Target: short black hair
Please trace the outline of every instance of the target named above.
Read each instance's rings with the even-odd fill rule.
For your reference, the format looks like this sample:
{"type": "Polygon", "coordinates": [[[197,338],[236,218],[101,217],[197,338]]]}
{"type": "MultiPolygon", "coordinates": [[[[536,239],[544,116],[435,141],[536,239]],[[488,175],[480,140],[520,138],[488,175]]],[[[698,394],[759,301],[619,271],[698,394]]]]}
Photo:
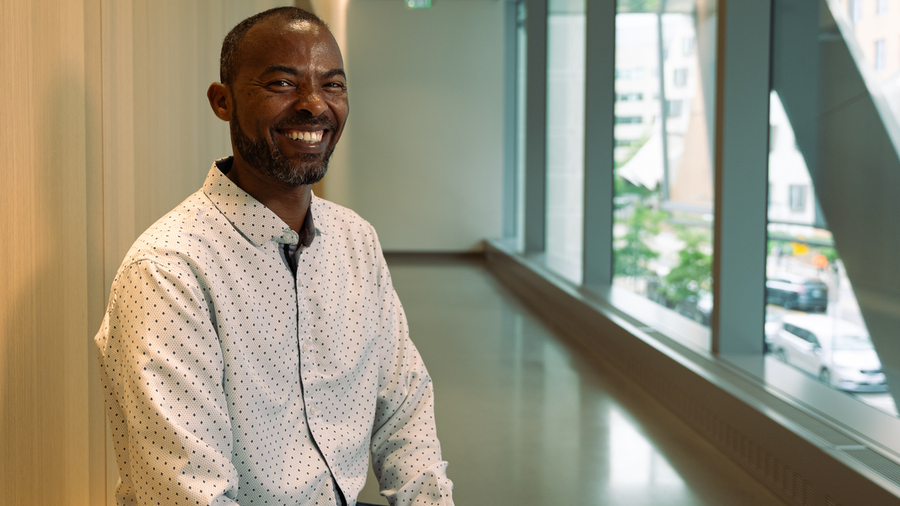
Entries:
{"type": "Polygon", "coordinates": [[[236,74],[237,58],[241,41],[249,29],[259,22],[275,17],[280,17],[287,21],[294,21],[301,20],[310,21],[328,29],[327,24],[314,14],[308,11],[294,7],[278,7],[261,12],[242,21],[233,28],[226,36],[223,42],[220,58],[220,82],[227,85],[231,84],[236,74]]]}

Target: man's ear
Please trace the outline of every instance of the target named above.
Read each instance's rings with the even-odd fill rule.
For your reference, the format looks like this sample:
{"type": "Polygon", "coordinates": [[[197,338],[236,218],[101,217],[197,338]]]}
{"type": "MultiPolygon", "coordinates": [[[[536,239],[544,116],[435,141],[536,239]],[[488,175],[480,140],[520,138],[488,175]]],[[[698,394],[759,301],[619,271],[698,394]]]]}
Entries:
{"type": "Polygon", "coordinates": [[[232,95],[227,85],[217,82],[213,82],[208,89],[207,95],[210,105],[215,115],[223,121],[231,121],[233,114],[233,108],[232,95]]]}

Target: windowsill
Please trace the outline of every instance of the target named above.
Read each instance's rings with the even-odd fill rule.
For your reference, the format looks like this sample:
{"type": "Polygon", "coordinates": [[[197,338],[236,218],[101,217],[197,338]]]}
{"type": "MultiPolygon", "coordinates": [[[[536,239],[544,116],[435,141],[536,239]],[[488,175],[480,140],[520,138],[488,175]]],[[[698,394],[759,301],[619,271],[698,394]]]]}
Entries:
{"type": "Polygon", "coordinates": [[[596,304],[617,311],[622,316],[630,319],[635,326],[644,330],[657,331],[671,337],[674,341],[687,346],[701,354],[707,354],[711,348],[711,334],[708,328],[688,318],[628,290],[617,286],[609,287],[579,286],[572,282],[573,275],[562,275],[554,270],[558,267],[543,253],[517,254],[512,243],[500,239],[491,243],[509,254],[513,254],[525,260],[534,271],[562,286],[567,290],[596,304]],[[627,315],[640,315],[639,319],[627,315]]]}
{"type": "Polygon", "coordinates": [[[638,295],[617,287],[594,289],[577,286],[546,269],[541,262],[541,255],[519,255],[504,241],[488,241],[487,250],[490,269],[538,313],[548,319],[578,346],[621,370],[782,497],[794,493],[757,458],[774,459],[802,477],[804,483],[844,504],[883,504],[856,500],[862,497],[890,497],[893,503],[900,495],[900,420],[841,392],[832,389],[789,366],[763,356],[715,356],[710,353],[710,331],[703,326],[638,295]],[[864,482],[856,485],[857,499],[840,501],[841,489],[850,487],[851,476],[864,477],[864,482]],[[836,471],[841,481],[833,484],[836,471]]]}

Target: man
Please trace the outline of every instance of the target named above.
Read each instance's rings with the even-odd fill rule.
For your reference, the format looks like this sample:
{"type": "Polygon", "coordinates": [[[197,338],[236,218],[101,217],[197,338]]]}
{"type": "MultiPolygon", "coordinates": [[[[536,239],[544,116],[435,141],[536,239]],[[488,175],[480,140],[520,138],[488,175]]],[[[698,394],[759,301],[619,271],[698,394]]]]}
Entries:
{"type": "Polygon", "coordinates": [[[434,429],[432,382],[408,335],[404,314],[395,293],[373,228],[355,213],[312,196],[310,186],[324,175],[328,160],[342,132],[348,113],[347,89],[340,50],[325,24],[307,11],[281,7],[258,14],[237,25],[223,41],[220,83],[211,84],[207,95],[215,115],[230,123],[234,156],[214,162],[203,188],[147,230],[129,251],[115,278],[106,317],[96,338],[120,476],[117,492],[118,504],[205,505],[353,505],[366,479],[370,452],[383,494],[391,504],[452,505],[451,487],[434,429]]]}

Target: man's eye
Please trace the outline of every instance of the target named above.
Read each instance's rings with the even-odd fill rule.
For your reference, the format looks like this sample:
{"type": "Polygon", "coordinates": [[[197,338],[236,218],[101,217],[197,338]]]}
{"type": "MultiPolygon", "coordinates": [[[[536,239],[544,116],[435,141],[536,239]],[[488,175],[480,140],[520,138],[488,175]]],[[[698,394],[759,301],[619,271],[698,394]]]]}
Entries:
{"type": "Polygon", "coordinates": [[[276,87],[280,88],[289,87],[293,85],[289,82],[285,80],[275,80],[277,81],[270,82],[269,85],[271,87],[276,87]]]}
{"type": "Polygon", "coordinates": [[[342,90],[345,89],[346,85],[342,83],[338,82],[332,82],[330,83],[326,83],[324,87],[334,89],[338,90],[342,90]]]}

